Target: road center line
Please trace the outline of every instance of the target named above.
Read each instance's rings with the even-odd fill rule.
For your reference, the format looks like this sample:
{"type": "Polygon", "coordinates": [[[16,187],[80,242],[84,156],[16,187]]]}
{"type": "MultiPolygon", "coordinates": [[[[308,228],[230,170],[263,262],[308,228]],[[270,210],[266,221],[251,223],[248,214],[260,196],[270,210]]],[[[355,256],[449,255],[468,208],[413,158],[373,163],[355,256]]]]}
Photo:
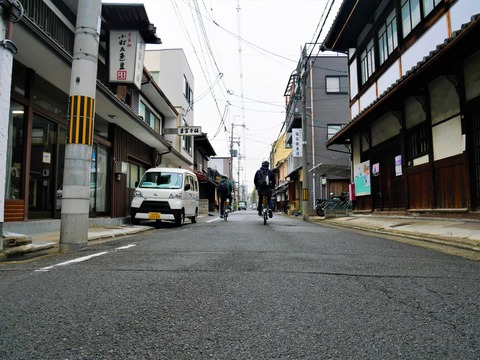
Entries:
{"type": "MultiPolygon", "coordinates": [[[[102,252],[86,256],[71,260],[53,265],[36,270],[34,271],[41,272],[45,272],[50,270],[54,268],[54,267],[65,266],[76,263],[78,263],[89,260],[96,257],[104,255],[109,253],[109,251],[106,251],[102,252]]],[[[116,248],[114,251],[127,249],[136,246],[136,244],[130,244],[128,245],[116,248]]]]}

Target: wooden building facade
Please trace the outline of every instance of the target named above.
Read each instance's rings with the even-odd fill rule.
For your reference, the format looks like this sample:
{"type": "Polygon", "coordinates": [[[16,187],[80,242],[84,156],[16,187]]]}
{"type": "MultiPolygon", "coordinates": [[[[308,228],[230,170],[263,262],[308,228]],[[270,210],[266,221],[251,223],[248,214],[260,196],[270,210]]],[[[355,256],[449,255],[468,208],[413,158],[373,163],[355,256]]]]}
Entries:
{"type": "Polygon", "coordinates": [[[324,43],[324,48],[348,53],[350,105],[351,120],[327,142],[327,146],[345,144],[350,147],[352,162],[352,179],[356,197],[354,205],[355,212],[414,213],[444,216],[478,217],[480,208],[480,42],[480,2],[465,0],[387,0],[376,2],[365,0],[354,1],[345,0],[324,43]]]}

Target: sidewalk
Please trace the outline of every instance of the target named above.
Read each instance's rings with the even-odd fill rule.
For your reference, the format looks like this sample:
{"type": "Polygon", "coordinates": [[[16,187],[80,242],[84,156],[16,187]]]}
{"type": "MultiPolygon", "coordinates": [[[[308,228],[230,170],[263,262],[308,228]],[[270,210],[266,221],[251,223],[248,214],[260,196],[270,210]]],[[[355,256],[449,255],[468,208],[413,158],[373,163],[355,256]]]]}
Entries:
{"type": "MultiPolygon", "coordinates": [[[[29,257],[43,255],[47,252],[52,250],[57,251],[59,244],[60,236],[60,231],[45,232],[36,234],[28,235],[5,232],[3,253],[0,253],[0,261],[12,260],[22,260],[25,256],[29,257]]],[[[88,232],[88,242],[99,240],[107,240],[130,235],[134,235],[138,233],[154,229],[152,226],[133,225],[125,225],[95,226],[89,227],[88,232]]]]}
{"type": "Polygon", "coordinates": [[[405,217],[376,216],[369,215],[355,215],[351,216],[325,219],[320,217],[310,217],[310,222],[343,227],[383,234],[401,236],[417,240],[459,248],[480,253],[480,221],[457,219],[423,218],[405,217]]]}

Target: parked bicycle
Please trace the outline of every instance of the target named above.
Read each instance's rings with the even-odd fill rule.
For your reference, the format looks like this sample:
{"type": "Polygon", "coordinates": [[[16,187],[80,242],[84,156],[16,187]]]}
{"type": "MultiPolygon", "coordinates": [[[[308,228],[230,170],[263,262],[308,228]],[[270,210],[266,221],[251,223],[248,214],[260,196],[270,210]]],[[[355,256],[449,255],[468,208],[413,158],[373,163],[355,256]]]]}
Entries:
{"type": "Polygon", "coordinates": [[[316,199],[316,204],[315,209],[318,216],[325,216],[325,209],[352,209],[352,203],[349,199],[349,193],[342,192],[341,196],[333,196],[329,199],[316,199]]]}

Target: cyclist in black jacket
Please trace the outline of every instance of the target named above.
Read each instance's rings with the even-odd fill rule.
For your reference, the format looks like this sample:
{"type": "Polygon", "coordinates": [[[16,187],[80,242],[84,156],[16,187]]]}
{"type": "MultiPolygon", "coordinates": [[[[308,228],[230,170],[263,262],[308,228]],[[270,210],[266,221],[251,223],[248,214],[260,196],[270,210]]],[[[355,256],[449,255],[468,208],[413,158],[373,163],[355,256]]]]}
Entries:
{"type": "Polygon", "coordinates": [[[271,219],[273,217],[271,199],[272,191],[276,183],[275,179],[275,175],[269,168],[269,161],[263,161],[260,169],[256,173],[254,179],[254,184],[258,194],[258,203],[257,210],[259,215],[262,216],[262,200],[263,196],[267,196],[268,209],[268,215],[271,219]]]}

